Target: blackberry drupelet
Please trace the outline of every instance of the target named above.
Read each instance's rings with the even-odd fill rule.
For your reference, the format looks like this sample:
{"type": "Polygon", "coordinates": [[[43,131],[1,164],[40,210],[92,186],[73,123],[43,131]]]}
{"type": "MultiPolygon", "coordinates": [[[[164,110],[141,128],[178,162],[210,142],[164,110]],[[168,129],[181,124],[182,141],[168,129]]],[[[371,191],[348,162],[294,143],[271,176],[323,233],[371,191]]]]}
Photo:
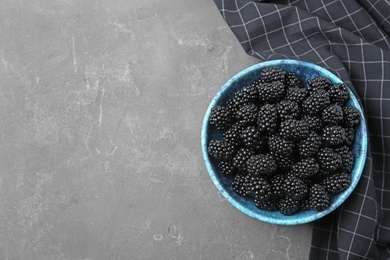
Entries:
{"type": "Polygon", "coordinates": [[[308,191],[307,186],[303,180],[290,174],[288,174],[285,178],[284,180],[283,187],[285,191],[287,196],[295,200],[300,200],[305,196],[308,191]]]}
{"type": "Polygon", "coordinates": [[[344,141],[345,145],[350,146],[354,145],[352,144],[354,143],[356,130],[353,128],[344,128],[345,132],[345,139],[344,141]]]}
{"type": "Polygon", "coordinates": [[[243,197],[248,197],[250,194],[249,184],[246,182],[247,180],[244,175],[238,174],[234,177],[234,178],[231,185],[232,185],[232,190],[237,194],[243,197]]]}
{"type": "Polygon", "coordinates": [[[268,143],[270,151],[273,154],[275,154],[287,156],[291,155],[293,152],[294,146],[294,142],[290,140],[287,140],[277,135],[274,135],[269,137],[268,143]]]}
{"type": "Polygon", "coordinates": [[[272,195],[273,196],[279,198],[280,198],[284,197],[286,193],[285,192],[284,187],[283,187],[285,175],[279,174],[275,174],[269,178],[269,183],[271,187],[272,195]]]}
{"type": "Polygon", "coordinates": [[[310,187],[310,193],[309,191],[310,199],[309,197],[310,205],[310,209],[321,212],[328,208],[330,203],[328,195],[323,185],[318,184],[314,184],[314,185],[310,187]]]}
{"type": "Polygon", "coordinates": [[[317,115],[321,113],[323,109],[324,109],[331,104],[330,103],[329,95],[326,91],[322,89],[319,89],[314,91],[303,101],[302,106],[302,111],[304,114],[313,115],[317,115]]]}
{"type": "Polygon", "coordinates": [[[288,73],[287,72],[285,83],[287,87],[291,88],[295,87],[300,88],[302,87],[302,83],[298,75],[292,72],[288,73]]]}
{"type": "Polygon", "coordinates": [[[269,68],[264,68],[261,72],[261,80],[264,82],[272,82],[279,81],[284,83],[286,78],[287,73],[281,68],[279,67],[267,67],[269,68]]]}
{"type": "Polygon", "coordinates": [[[325,147],[320,150],[317,155],[317,160],[321,168],[327,172],[333,172],[340,168],[342,165],[342,160],[341,155],[336,152],[331,148],[325,147]]]}
{"type": "Polygon", "coordinates": [[[319,166],[315,158],[306,158],[299,161],[295,164],[292,167],[291,174],[301,179],[309,178],[317,174],[319,170],[319,166]]]}
{"type": "Polygon", "coordinates": [[[271,188],[270,184],[268,182],[265,178],[256,176],[250,176],[250,195],[260,201],[264,201],[268,200],[271,196],[272,195],[271,188]]]}
{"type": "Polygon", "coordinates": [[[308,94],[308,90],[305,88],[292,87],[287,89],[286,97],[286,101],[287,100],[293,101],[299,104],[303,104],[302,103],[306,98],[308,94]]]}
{"type": "Polygon", "coordinates": [[[328,78],[321,76],[317,76],[307,81],[307,88],[309,92],[320,89],[327,91],[329,88],[332,84],[328,78]]]}
{"type": "Polygon", "coordinates": [[[335,126],[325,126],[323,129],[322,135],[321,136],[323,144],[324,144],[328,146],[337,146],[343,144],[343,141],[344,143],[346,137],[344,128],[338,125],[333,125],[335,126]]]}
{"type": "Polygon", "coordinates": [[[234,146],[224,140],[212,140],[209,142],[208,149],[208,153],[214,158],[218,160],[223,161],[231,160],[234,156],[235,150],[234,146]]]}
{"type": "Polygon", "coordinates": [[[240,136],[241,141],[244,146],[254,151],[259,151],[264,150],[265,145],[265,141],[263,137],[255,126],[248,126],[241,131],[240,136]]]}
{"type": "Polygon", "coordinates": [[[236,110],[235,118],[243,124],[246,125],[254,124],[255,123],[257,119],[257,115],[259,108],[253,103],[247,103],[238,108],[237,112],[236,110]]]}
{"type": "Polygon", "coordinates": [[[346,127],[354,128],[355,127],[360,123],[361,118],[359,110],[354,107],[349,106],[345,106],[343,110],[344,110],[344,116],[343,125],[346,127]]]}
{"type": "Polygon", "coordinates": [[[335,125],[340,123],[343,119],[343,110],[341,106],[337,105],[333,105],[326,107],[322,112],[322,120],[324,124],[329,125],[335,125]]]}
{"type": "Polygon", "coordinates": [[[340,172],[342,173],[338,173],[325,177],[321,183],[329,194],[337,194],[347,189],[350,185],[351,180],[349,174],[348,174],[344,172],[340,172]]]}
{"type": "Polygon", "coordinates": [[[247,148],[240,148],[234,156],[232,162],[233,166],[239,170],[244,174],[247,172],[247,162],[254,154],[255,153],[251,150],[247,148]]]}
{"type": "Polygon", "coordinates": [[[273,103],[277,102],[281,100],[285,97],[285,86],[282,82],[278,81],[274,81],[276,82],[269,83],[265,83],[259,84],[258,88],[259,96],[259,100],[260,102],[273,103]]]}
{"type": "Polygon", "coordinates": [[[335,149],[335,152],[339,153],[341,157],[342,161],[342,165],[339,170],[347,173],[351,173],[354,167],[354,160],[355,160],[353,152],[351,151],[349,147],[345,146],[338,148],[335,149]]]}
{"type": "Polygon", "coordinates": [[[305,138],[308,137],[309,133],[309,126],[306,121],[293,119],[287,119],[289,120],[282,121],[280,127],[280,135],[285,138],[291,140],[297,141],[305,138]]]}
{"type": "Polygon", "coordinates": [[[298,103],[288,100],[283,100],[277,104],[277,109],[279,117],[283,122],[283,120],[292,119],[297,119],[299,115],[299,111],[300,111],[298,103]]]}
{"type": "Polygon", "coordinates": [[[306,139],[301,140],[297,146],[297,151],[300,158],[303,158],[312,157],[316,155],[322,143],[321,137],[319,135],[312,131],[306,139]]]}
{"type": "Polygon", "coordinates": [[[222,173],[228,176],[232,176],[236,175],[237,171],[237,170],[233,165],[232,161],[228,160],[230,161],[221,161],[218,163],[218,167],[222,173]]]}
{"type": "Polygon", "coordinates": [[[278,124],[278,116],[276,106],[271,104],[265,104],[259,108],[257,120],[257,123],[259,131],[266,134],[274,133],[276,131],[278,124]]]}
{"type": "Polygon", "coordinates": [[[268,200],[260,200],[256,198],[254,200],[254,205],[258,208],[262,210],[269,211],[277,211],[279,210],[278,206],[279,200],[275,199],[276,198],[271,198],[268,200]]]}
{"type": "Polygon", "coordinates": [[[279,210],[283,215],[287,215],[287,216],[291,215],[295,213],[299,210],[300,206],[300,202],[299,200],[295,200],[287,196],[287,197],[281,199],[279,202],[278,206],[279,210]]]}
{"type": "Polygon", "coordinates": [[[259,154],[251,157],[247,162],[247,169],[248,173],[253,175],[254,176],[263,175],[267,175],[272,173],[276,171],[276,163],[274,157],[270,154],[259,154]]]}
{"type": "Polygon", "coordinates": [[[303,115],[302,120],[306,122],[309,126],[309,129],[317,133],[320,133],[322,129],[322,121],[320,117],[313,115],[303,115]]]}
{"type": "Polygon", "coordinates": [[[336,84],[332,84],[332,85],[328,87],[328,91],[330,99],[331,102],[338,105],[343,106],[349,98],[349,92],[347,86],[343,83],[338,83],[336,84]]]}

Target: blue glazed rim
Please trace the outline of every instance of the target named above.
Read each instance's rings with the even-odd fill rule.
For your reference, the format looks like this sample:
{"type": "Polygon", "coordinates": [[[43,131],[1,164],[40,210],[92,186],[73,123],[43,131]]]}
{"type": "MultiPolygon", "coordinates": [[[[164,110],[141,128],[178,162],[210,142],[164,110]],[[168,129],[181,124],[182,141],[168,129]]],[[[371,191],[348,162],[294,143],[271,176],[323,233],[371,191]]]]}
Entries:
{"type": "Polygon", "coordinates": [[[218,190],[236,209],[253,218],[261,221],[279,225],[295,225],[308,223],[321,218],[330,213],[340,206],[351,194],[360,180],[366,160],[368,139],[366,121],[363,110],[356,96],[349,89],[350,95],[347,105],[352,106],[358,109],[362,116],[361,122],[356,131],[355,142],[353,146],[353,152],[355,156],[355,163],[354,168],[351,174],[351,185],[343,192],[331,197],[330,203],[330,207],[324,211],[318,212],[310,210],[302,211],[290,216],[284,216],[279,211],[274,212],[266,211],[259,209],[253,205],[253,201],[239,196],[232,191],[228,184],[230,180],[220,172],[214,159],[209,156],[207,149],[208,142],[213,138],[220,138],[221,134],[216,130],[210,129],[209,122],[209,118],[211,110],[214,106],[224,103],[227,99],[233,96],[238,89],[250,84],[253,80],[260,77],[260,72],[263,68],[275,66],[281,67],[288,72],[296,72],[305,81],[316,76],[323,76],[329,78],[333,84],[342,83],[342,80],[326,69],[312,63],[296,60],[271,60],[256,64],[245,69],[238,73],[225,83],[212,100],[205,114],[202,126],[201,139],[202,152],[205,164],[209,174],[214,184],[218,190]]]}

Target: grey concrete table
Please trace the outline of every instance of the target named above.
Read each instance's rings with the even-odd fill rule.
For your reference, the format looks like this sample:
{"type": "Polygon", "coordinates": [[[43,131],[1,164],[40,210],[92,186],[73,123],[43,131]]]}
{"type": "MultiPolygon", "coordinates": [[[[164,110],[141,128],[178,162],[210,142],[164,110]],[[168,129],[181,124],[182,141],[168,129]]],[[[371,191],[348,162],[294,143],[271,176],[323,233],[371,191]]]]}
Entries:
{"type": "Polygon", "coordinates": [[[0,259],[82,259],[86,260],[117,259],[307,259],[311,232],[311,225],[289,227],[272,225],[251,219],[234,208],[219,194],[210,179],[203,163],[200,146],[201,123],[208,104],[221,85],[240,70],[259,61],[246,55],[225,23],[211,0],[192,1],[174,0],[159,1],[155,0],[2,0],[0,4],[0,194],[0,259]]]}

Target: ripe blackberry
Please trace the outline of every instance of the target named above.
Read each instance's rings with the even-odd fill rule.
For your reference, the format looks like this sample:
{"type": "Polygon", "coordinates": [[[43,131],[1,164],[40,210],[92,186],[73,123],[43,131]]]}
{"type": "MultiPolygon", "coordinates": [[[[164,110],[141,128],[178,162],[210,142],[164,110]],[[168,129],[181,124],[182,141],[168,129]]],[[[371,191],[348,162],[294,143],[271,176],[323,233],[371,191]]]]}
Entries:
{"type": "Polygon", "coordinates": [[[355,132],[356,132],[354,128],[344,128],[345,132],[345,139],[344,141],[345,145],[349,146],[353,145],[355,138],[355,132]]]}
{"type": "Polygon", "coordinates": [[[343,110],[341,106],[337,105],[331,105],[333,106],[326,107],[322,112],[322,120],[324,124],[331,125],[335,125],[340,123],[343,119],[343,110]]]}
{"type": "Polygon", "coordinates": [[[277,135],[270,136],[268,142],[269,148],[272,154],[277,154],[287,156],[291,155],[293,153],[294,143],[293,141],[289,140],[287,140],[277,135]]]}
{"type": "Polygon", "coordinates": [[[255,126],[248,126],[241,131],[240,136],[242,143],[245,147],[250,149],[254,151],[260,151],[264,149],[265,145],[265,141],[263,137],[255,126]]]}
{"type": "Polygon", "coordinates": [[[319,133],[322,129],[322,121],[320,117],[313,115],[303,115],[302,120],[306,122],[309,125],[309,129],[317,133],[319,133]]]}
{"type": "Polygon", "coordinates": [[[254,103],[247,103],[238,108],[237,112],[236,110],[235,118],[238,120],[243,124],[247,125],[255,123],[257,118],[258,108],[254,103]]]}
{"type": "Polygon", "coordinates": [[[278,81],[274,81],[276,82],[268,83],[263,83],[258,85],[259,98],[260,102],[274,103],[279,101],[283,99],[285,96],[285,86],[282,82],[278,81]]]}
{"type": "Polygon", "coordinates": [[[299,115],[299,106],[296,102],[288,100],[283,100],[277,104],[277,109],[279,117],[282,120],[293,119],[297,119],[299,115]]]}
{"type": "Polygon", "coordinates": [[[332,84],[328,78],[321,76],[317,76],[307,81],[307,87],[309,92],[320,89],[324,90],[328,90],[329,88],[332,84]]]}
{"type": "Polygon", "coordinates": [[[291,169],[293,164],[294,164],[294,159],[292,155],[286,155],[274,154],[274,156],[277,166],[277,171],[280,172],[287,172],[291,169]]]}
{"type": "Polygon", "coordinates": [[[247,162],[254,154],[255,153],[251,150],[247,148],[240,148],[234,156],[232,162],[233,166],[239,170],[244,173],[246,173],[247,169],[247,162]]]}
{"type": "Polygon", "coordinates": [[[340,168],[342,165],[342,160],[341,155],[336,152],[333,149],[326,147],[320,150],[317,155],[317,160],[321,168],[328,172],[333,172],[340,168]]]}
{"type": "Polygon", "coordinates": [[[278,123],[278,117],[277,110],[275,105],[267,104],[265,104],[259,108],[258,116],[257,119],[257,123],[259,131],[266,134],[273,133],[276,131],[278,123]]]}
{"type": "Polygon", "coordinates": [[[241,143],[240,134],[243,128],[243,126],[240,122],[236,122],[227,130],[223,132],[223,139],[234,146],[236,149],[240,147],[241,143]]]}
{"type": "Polygon", "coordinates": [[[321,137],[317,134],[314,132],[310,132],[308,137],[305,139],[301,140],[297,146],[297,149],[299,157],[302,158],[312,157],[316,155],[322,143],[321,137]]]}
{"type": "Polygon", "coordinates": [[[284,185],[283,187],[285,175],[279,174],[275,174],[269,179],[269,183],[271,187],[272,195],[275,197],[280,198],[284,197],[286,193],[285,192],[284,185]]]}
{"type": "Polygon", "coordinates": [[[209,142],[208,149],[208,153],[214,158],[221,161],[226,161],[232,159],[235,152],[235,148],[229,143],[224,140],[212,140],[209,142]]]}
{"type": "Polygon", "coordinates": [[[279,81],[284,83],[285,82],[286,74],[287,74],[282,68],[278,67],[267,67],[269,68],[264,68],[261,72],[261,78],[263,82],[270,82],[279,81]]]}
{"type": "Polygon", "coordinates": [[[267,180],[265,178],[256,176],[250,176],[250,195],[260,201],[264,201],[268,200],[271,196],[272,195],[271,191],[271,187],[267,180]]]}
{"type": "Polygon", "coordinates": [[[228,129],[231,125],[233,121],[232,113],[226,108],[223,106],[216,106],[211,109],[210,116],[210,124],[215,126],[216,128],[220,130],[224,130],[228,129]]]}
{"type": "Polygon", "coordinates": [[[350,182],[351,182],[349,174],[343,172],[341,173],[333,174],[324,178],[321,184],[325,187],[326,191],[330,194],[337,194],[345,190],[350,186],[350,182]]]}
{"type": "Polygon", "coordinates": [[[359,123],[361,119],[359,110],[354,107],[349,106],[345,106],[347,107],[344,107],[344,116],[343,125],[346,127],[352,127],[350,128],[356,127],[359,123]]]}
{"type": "Polygon", "coordinates": [[[303,104],[302,103],[306,98],[308,94],[308,90],[305,88],[293,87],[287,88],[286,99],[287,100],[293,101],[299,104],[303,104]]]}
{"type": "Polygon", "coordinates": [[[237,171],[237,170],[233,165],[232,161],[221,161],[218,163],[218,167],[222,173],[228,176],[232,176],[236,175],[237,171]]]}
{"type": "Polygon", "coordinates": [[[285,177],[283,187],[288,197],[289,197],[295,200],[299,200],[303,198],[306,194],[308,190],[306,185],[304,181],[299,178],[289,174],[285,177]]]}
{"type": "Polygon", "coordinates": [[[278,206],[279,200],[272,198],[268,200],[260,200],[256,198],[254,200],[254,205],[258,208],[262,210],[269,211],[277,211],[279,210],[278,206]]]}
{"type": "Polygon", "coordinates": [[[258,89],[256,85],[249,85],[251,86],[247,86],[241,89],[235,93],[234,97],[239,100],[242,104],[247,103],[256,103],[258,100],[258,89]]]}
{"type": "Polygon", "coordinates": [[[314,91],[303,101],[302,106],[302,110],[304,114],[312,115],[316,115],[321,113],[323,109],[330,105],[330,102],[329,95],[326,91],[322,89],[317,89],[319,90],[314,91]]]}
{"type": "Polygon", "coordinates": [[[308,178],[309,178],[317,174],[319,170],[319,166],[315,158],[306,158],[299,161],[295,164],[292,167],[291,174],[301,179],[308,178]]]}
{"type": "Polygon", "coordinates": [[[310,210],[310,200],[308,195],[307,195],[301,200],[300,201],[300,206],[299,204],[300,210],[304,211],[306,210],[310,210]]]}
{"type": "Polygon", "coordinates": [[[337,148],[336,147],[335,152],[339,153],[341,157],[342,161],[342,165],[340,168],[340,170],[347,173],[351,173],[354,167],[354,155],[350,148],[346,146],[342,146],[344,147],[337,148]]]}
{"type": "Polygon", "coordinates": [[[286,86],[290,88],[295,87],[300,88],[302,87],[302,83],[298,75],[292,72],[288,73],[287,73],[285,82],[286,86]]]}
{"type": "Polygon", "coordinates": [[[291,215],[295,213],[299,210],[300,202],[301,201],[295,200],[293,199],[287,196],[288,197],[282,198],[279,202],[278,207],[280,212],[284,215],[291,215]]]}
{"type": "Polygon", "coordinates": [[[234,178],[231,185],[232,185],[232,190],[237,194],[243,197],[247,197],[250,195],[250,191],[249,186],[250,186],[247,182],[247,180],[244,175],[238,174],[234,177],[234,178]]]}
{"type": "Polygon", "coordinates": [[[328,91],[330,99],[331,102],[338,105],[343,106],[345,103],[349,98],[349,92],[347,86],[343,83],[336,83],[338,84],[333,84],[328,87],[328,91]]]}
{"type": "Polygon", "coordinates": [[[289,119],[282,122],[281,121],[280,130],[280,135],[285,138],[291,140],[299,140],[308,137],[309,133],[309,126],[306,121],[293,119],[289,119]]]}
{"type": "Polygon", "coordinates": [[[259,154],[251,157],[247,162],[247,167],[248,173],[253,175],[254,176],[263,175],[267,175],[272,173],[275,172],[276,168],[276,164],[275,160],[272,155],[268,154],[259,154]]]}
{"type": "Polygon", "coordinates": [[[310,187],[310,193],[309,191],[310,199],[309,197],[310,205],[310,209],[314,210],[315,211],[323,211],[328,208],[330,203],[329,201],[329,197],[323,185],[318,184],[314,184],[314,185],[310,187]]]}
{"type": "Polygon", "coordinates": [[[345,129],[338,125],[333,125],[335,126],[324,126],[321,138],[322,136],[322,142],[326,145],[333,146],[342,145],[345,140],[345,129]]]}

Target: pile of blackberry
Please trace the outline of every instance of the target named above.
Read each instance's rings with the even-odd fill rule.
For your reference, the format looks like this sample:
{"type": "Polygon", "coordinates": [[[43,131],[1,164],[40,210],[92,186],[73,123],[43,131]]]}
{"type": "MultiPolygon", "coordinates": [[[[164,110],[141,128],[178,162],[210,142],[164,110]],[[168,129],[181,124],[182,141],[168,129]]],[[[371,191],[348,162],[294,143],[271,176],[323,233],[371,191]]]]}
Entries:
{"type": "Polygon", "coordinates": [[[208,147],[208,153],[217,163],[219,169],[230,181],[232,190],[240,196],[248,198],[260,209],[270,211],[279,211],[285,215],[291,215],[304,210],[322,211],[330,207],[330,197],[350,187],[350,176],[355,160],[352,150],[356,130],[361,120],[360,112],[356,108],[346,105],[350,97],[346,84],[332,84],[328,78],[318,76],[304,82],[298,75],[285,71],[279,67],[271,67],[262,70],[259,78],[253,81],[249,86],[245,86],[237,92],[222,105],[214,107],[211,111],[209,124],[221,132],[221,138],[210,140],[208,147]]]}

